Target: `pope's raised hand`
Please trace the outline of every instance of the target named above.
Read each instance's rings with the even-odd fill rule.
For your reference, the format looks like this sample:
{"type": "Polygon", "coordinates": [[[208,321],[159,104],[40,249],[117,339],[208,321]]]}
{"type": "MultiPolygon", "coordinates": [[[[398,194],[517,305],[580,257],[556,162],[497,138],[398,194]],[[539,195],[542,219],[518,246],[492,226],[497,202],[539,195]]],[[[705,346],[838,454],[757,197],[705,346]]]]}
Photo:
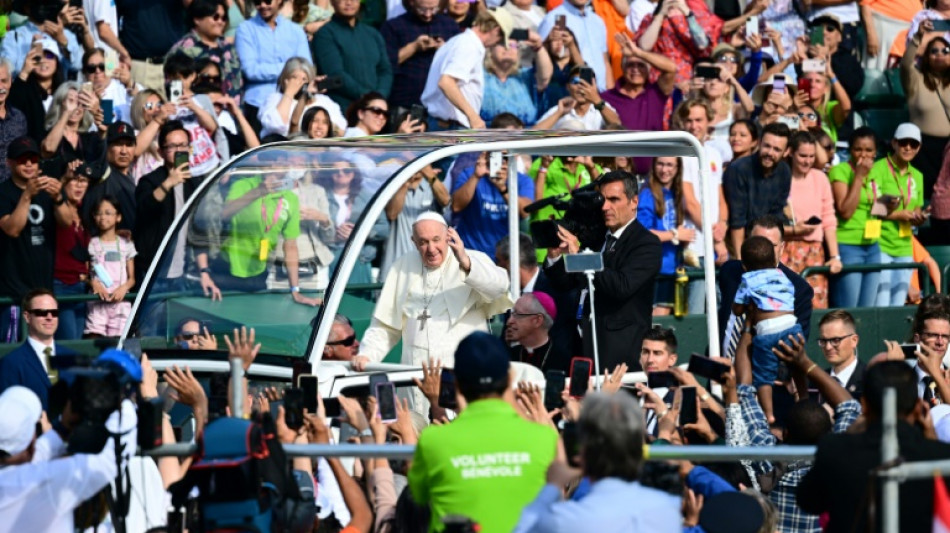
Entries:
{"type": "Polygon", "coordinates": [[[470,272],[471,266],[471,261],[465,249],[464,244],[454,227],[448,227],[448,244],[459,263],[462,270],[467,273],[470,272]]]}

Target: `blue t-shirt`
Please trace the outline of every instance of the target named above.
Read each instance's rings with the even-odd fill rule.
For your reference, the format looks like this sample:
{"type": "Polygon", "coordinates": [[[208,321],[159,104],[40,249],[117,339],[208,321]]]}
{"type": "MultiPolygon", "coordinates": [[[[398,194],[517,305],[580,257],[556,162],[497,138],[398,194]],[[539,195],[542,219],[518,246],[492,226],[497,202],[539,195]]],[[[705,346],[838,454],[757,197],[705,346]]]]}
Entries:
{"type": "Polygon", "coordinates": [[[536,94],[534,72],[534,68],[522,68],[517,75],[509,76],[503,83],[492,73],[486,71],[484,92],[480,115],[486,123],[490,123],[495,116],[503,112],[508,112],[514,114],[528,127],[534,125],[538,117],[538,108],[533,95],[536,94]]]}
{"type": "Polygon", "coordinates": [[[740,284],[733,303],[746,305],[753,302],[759,310],[768,311],[780,311],[793,312],[795,301],[794,287],[788,277],[778,267],[751,271],[743,273],[740,284]]]}
{"type": "MultiPolygon", "coordinates": [[[[637,212],[637,219],[647,230],[668,231],[676,227],[676,213],[673,193],[669,189],[663,188],[665,211],[662,217],[658,216],[654,197],[649,187],[645,187],[640,191],[637,212]]],[[[677,250],[678,246],[669,241],[662,242],[662,259],[660,273],[665,274],[674,274],[677,264],[677,250]]]]}
{"type": "MultiPolygon", "coordinates": [[[[480,179],[473,198],[466,208],[453,216],[456,228],[466,248],[480,251],[487,254],[494,260],[496,243],[508,234],[508,204],[498,188],[487,179],[480,179]]],[[[527,174],[518,173],[518,183],[519,197],[534,200],[534,183],[527,174]]],[[[453,181],[452,190],[453,194],[471,178],[474,173],[474,167],[469,167],[462,171],[457,180],[453,181]]]]}

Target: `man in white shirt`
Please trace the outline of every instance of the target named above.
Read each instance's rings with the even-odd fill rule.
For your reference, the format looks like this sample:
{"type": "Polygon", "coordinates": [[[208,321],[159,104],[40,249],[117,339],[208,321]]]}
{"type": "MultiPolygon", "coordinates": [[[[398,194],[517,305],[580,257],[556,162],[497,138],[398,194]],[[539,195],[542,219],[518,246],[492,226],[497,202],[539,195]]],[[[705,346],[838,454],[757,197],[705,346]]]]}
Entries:
{"type": "Polygon", "coordinates": [[[489,9],[479,13],[474,20],[471,28],[449,39],[435,54],[421,98],[422,103],[429,111],[429,131],[461,129],[485,129],[485,123],[479,116],[484,90],[484,68],[483,63],[486,50],[499,42],[507,46],[509,34],[513,26],[511,15],[504,9],[489,9]]]}
{"type": "Polygon", "coordinates": [[[859,336],[856,332],[854,317],[846,311],[840,309],[831,311],[822,317],[819,326],[819,336],[817,342],[826,361],[831,365],[826,371],[856,399],[860,399],[863,392],[863,384],[866,365],[857,358],[857,348],[859,341],[859,336]]]}
{"type": "Polygon", "coordinates": [[[107,51],[112,50],[127,61],[131,60],[128,52],[118,38],[118,16],[114,0],[83,0],[83,6],[89,25],[90,30],[96,47],[101,48],[107,51]]]}
{"type": "MultiPolygon", "coordinates": [[[[640,355],[640,363],[644,371],[648,373],[659,372],[668,372],[670,368],[676,364],[678,356],[677,352],[678,342],[672,329],[663,328],[659,324],[646,332],[643,342],[640,355]]],[[[665,406],[658,409],[645,408],[644,413],[647,433],[655,436],[658,419],[663,416],[672,405],[673,399],[673,390],[668,387],[658,387],[651,390],[662,400],[665,406]]],[[[641,397],[641,408],[643,404],[646,397],[641,397]]]]}
{"type": "MultiPolygon", "coordinates": [[[[934,353],[945,354],[950,344],[950,314],[940,310],[923,313],[919,320],[915,320],[915,328],[913,342],[921,345],[934,353]]],[[[932,377],[928,375],[918,362],[914,360],[914,364],[918,379],[918,396],[932,406],[942,402],[936,391],[936,383],[932,377]]]]}
{"type": "Polygon", "coordinates": [[[539,130],[558,129],[570,129],[565,126],[570,122],[577,121],[583,124],[583,129],[597,131],[608,125],[617,125],[621,123],[619,116],[613,107],[602,99],[596,85],[596,75],[589,81],[584,79],[583,70],[590,67],[576,66],[569,71],[567,88],[569,96],[561,99],[556,106],[549,109],[539,120],[534,128],[539,130]]]}

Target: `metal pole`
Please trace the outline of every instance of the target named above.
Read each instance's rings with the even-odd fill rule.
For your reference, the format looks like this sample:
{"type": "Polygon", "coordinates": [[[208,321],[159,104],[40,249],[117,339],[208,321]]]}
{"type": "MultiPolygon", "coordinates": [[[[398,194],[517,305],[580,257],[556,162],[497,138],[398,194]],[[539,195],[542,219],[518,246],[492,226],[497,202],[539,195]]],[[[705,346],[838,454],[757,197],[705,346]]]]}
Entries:
{"type": "MultiPolygon", "coordinates": [[[[601,375],[601,371],[599,361],[599,351],[595,315],[594,294],[595,290],[594,285],[594,270],[584,271],[588,281],[588,290],[590,301],[591,340],[593,349],[594,365],[595,370],[594,375],[598,377],[601,375]]],[[[595,378],[594,382],[596,391],[601,391],[601,381],[595,378]]]]}
{"type": "Polygon", "coordinates": [[[231,389],[230,393],[231,405],[231,416],[237,418],[243,418],[244,396],[243,377],[244,373],[243,368],[243,361],[238,358],[232,358],[229,360],[230,366],[230,383],[231,389]]]}
{"type": "Polygon", "coordinates": [[[518,183],[517,160],[518,155],[511,153],[508,157],[508,218],[509,240],[509,269],[510,285],[509,290],[512,302],[517,301],[521,294],[520,275],[520,210],[518,204],[518,183]]]}
{"type": "Polygon", "coordinates": [[[718,205],[719,199],[719,187],[710,180],[709,163],[704,148],[700,147],[697,155],[699,171],[701,181],[702,199],[701,206],[704,255],[703,262],[705,285],[707,330],[709,340],[708,347],[709,357],[720,357],[721,345],[718,334],[719,330],[718,315],[716,311],[717,295],[715,268],[715,254],[713,238],[713,226],[718,222],[712,214],[713,205],[718,205]]]}
{"type": "MultiPolygon", "coordinates": [[[[883,399],[883,430],[881,448],[881,462],[885,464],[899,457],[899,446],[897,438],[897,396],[896,389],[889,387],[884,390],[883,399]]],[[[881,501],[883,517],[882,516],[883,533],[899,533],[899,486],[900,480],[895,477],[889,477],[884,480],[881,501]]]]}

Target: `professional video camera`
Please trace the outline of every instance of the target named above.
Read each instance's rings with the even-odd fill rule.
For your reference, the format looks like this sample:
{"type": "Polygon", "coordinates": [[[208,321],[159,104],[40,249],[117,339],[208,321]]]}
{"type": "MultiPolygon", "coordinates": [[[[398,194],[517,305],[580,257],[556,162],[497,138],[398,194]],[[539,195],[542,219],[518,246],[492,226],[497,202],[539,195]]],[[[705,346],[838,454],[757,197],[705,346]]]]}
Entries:
{"type": "Polygon", "coordinates": [[[526,213],[532,213],[549,206],[564,213],[561,219],[536,221],[531,224],[531,231],[535,244],[539,248],[557,248],[561,242],[557,235],[557,226],[562,226],[576,236],[586,248],[599,249],[602,245],[607,230],[603,220],[602,207],[605,200],[603,196],[596,188],[596,184],[592,183],[574,190],[572,194],[567,193],[537,201],[525,207],[526,213]]]}

